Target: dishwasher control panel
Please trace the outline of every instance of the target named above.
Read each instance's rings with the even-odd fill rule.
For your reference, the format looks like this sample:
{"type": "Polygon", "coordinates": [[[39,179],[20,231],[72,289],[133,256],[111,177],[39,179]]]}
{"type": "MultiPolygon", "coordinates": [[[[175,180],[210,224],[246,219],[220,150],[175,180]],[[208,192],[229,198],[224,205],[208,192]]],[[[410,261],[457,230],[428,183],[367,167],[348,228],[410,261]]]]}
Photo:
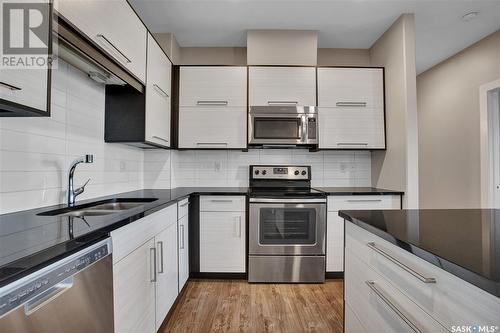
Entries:
{"type": "Polygon", "coordinates": [[[59,283],[83,270],[94,263],[111,254],[111,243],[109,239],[106,240],[90,246],[90,247],[67,257],[30,275],[12,283],[13,287],[8,285],[0,289],[0,318],[16,308],[22,305],[37,296],[50,291],[51,288],[56,287],[59,283]]]}

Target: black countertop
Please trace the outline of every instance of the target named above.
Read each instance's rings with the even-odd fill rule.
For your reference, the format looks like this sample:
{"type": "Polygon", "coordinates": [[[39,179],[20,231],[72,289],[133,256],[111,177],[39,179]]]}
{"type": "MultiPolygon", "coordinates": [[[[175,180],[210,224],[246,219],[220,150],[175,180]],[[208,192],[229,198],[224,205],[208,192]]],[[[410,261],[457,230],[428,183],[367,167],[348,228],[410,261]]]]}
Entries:
{"type": "MultiPolygon", "coordinates": [[[[231,195],[240,194],[245,195],[249,192],[247,187],[181,187],[172,189],[157,190],[147,189],[122,193],[86,200],[77,201],[77,205],[82,205],[86,203],[115,198],[157,198],[157,200],[134,208],[110,215],[98,216],[86,216],[85,219],[56,216],[41,216],[37,214],[51,210],[65,208],[67,205],[57,205],[0,215],[0,287],[18,279],[60,259],[84,248],[109,236],[110,232],[125,225],[175,203],[179,200],[192,194],[204,194],[231,195]]],[[[329,195],[366,194],[402,194],[398,192],[371,188],[346,188],[326,187],[316,189],[324,192],[329,195]]]]}
{"type": "Polygon", "coordinates": [[[113,198],[158,198],[154,201],[116,214],[100,216],[86,216],[85,219],[56,216],[42,216],[36,215],[42,212],[66,207],[66,205],[58,205],[0,215],[0,287],[12,282],[62,258],[78,251],[109,236],[110,232],[156,211],[165,208],[183,198],[193,194],[212,194],[223,195],[246,194],[248,190],[246,187],[199,187],[183,187],[174,189],[158,190],[142,190],[116,194],[77,202],[77,205],[113,198]]]}
{"type": "Polygon", "coordinates": [[[376,211],[340,211],[339,216],[419,257],[444,270],[500,298],[500,210],[482,209],[433,209],[431,210],[398,210],[376,211]]]}

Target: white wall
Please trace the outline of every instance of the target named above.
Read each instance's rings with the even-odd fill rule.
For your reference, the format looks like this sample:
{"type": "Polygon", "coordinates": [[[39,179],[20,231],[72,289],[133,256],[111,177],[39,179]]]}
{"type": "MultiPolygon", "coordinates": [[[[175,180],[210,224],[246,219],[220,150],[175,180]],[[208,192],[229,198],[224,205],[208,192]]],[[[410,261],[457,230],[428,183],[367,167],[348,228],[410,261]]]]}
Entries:
{"type": "Polygon", "coordinates": [[[311,153],[306,150],[287,149],[281,150],[272,149],[268,150],[252,150],[248,152],[228,151],[172,151],[172,187],[191,186],[248,186],[248,166],[252,164],[300,164],[312,166],[312,186],[371,186],[371,152],[361,151],[357,152],[349,151],[342,152],[334,151],[324,151],[311,153]]]}
{"type": "Polygon", "coordinates": [[[4,213],[61,203],[65,202],[66,174],[69,164],[74,158],[87,153],[94,153],[94,164],[79,165],[76,173],[75,184],[80,185],[88,178],[92,178],[84,193],[78,199],[88,198],[143,188],[143,150],[119,144],[104,144],[104,120],[105,94],[104,87],[87,78],[84,73],[60,61],[59,66],[54,72],[52,83],[52,103],[51,118],[0,118],[0,213],[4,213]]]}

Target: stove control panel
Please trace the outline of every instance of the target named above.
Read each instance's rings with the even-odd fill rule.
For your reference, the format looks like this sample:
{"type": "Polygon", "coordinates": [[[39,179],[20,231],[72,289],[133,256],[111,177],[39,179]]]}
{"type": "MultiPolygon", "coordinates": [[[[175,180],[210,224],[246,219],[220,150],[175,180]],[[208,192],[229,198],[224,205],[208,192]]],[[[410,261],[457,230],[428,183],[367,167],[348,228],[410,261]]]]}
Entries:
{"type": "Polygon", "coordinates": [[[310,180],[310,166],[251,166],[250,173],[251,179],[268,180],[310,180]]]}

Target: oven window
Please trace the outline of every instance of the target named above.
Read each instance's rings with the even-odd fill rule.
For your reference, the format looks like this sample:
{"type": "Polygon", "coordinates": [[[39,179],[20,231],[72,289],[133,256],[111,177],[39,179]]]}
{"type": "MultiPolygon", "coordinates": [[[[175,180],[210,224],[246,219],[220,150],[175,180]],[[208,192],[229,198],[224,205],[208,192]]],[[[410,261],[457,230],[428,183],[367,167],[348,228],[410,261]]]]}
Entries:
{"type": "Polygon", "coordinates": [[[301,126],[301,118],[263,118],[256,117],[254,120],[254,139],[300,139],[300,133],[299,129],[301,126]]]}
{"type": "Polygon", "coordinates": [[[316,210],[312,208],[260,208],[259,231],[259,243],[263,245],[302,244],[316,244],[316,210]]]}

